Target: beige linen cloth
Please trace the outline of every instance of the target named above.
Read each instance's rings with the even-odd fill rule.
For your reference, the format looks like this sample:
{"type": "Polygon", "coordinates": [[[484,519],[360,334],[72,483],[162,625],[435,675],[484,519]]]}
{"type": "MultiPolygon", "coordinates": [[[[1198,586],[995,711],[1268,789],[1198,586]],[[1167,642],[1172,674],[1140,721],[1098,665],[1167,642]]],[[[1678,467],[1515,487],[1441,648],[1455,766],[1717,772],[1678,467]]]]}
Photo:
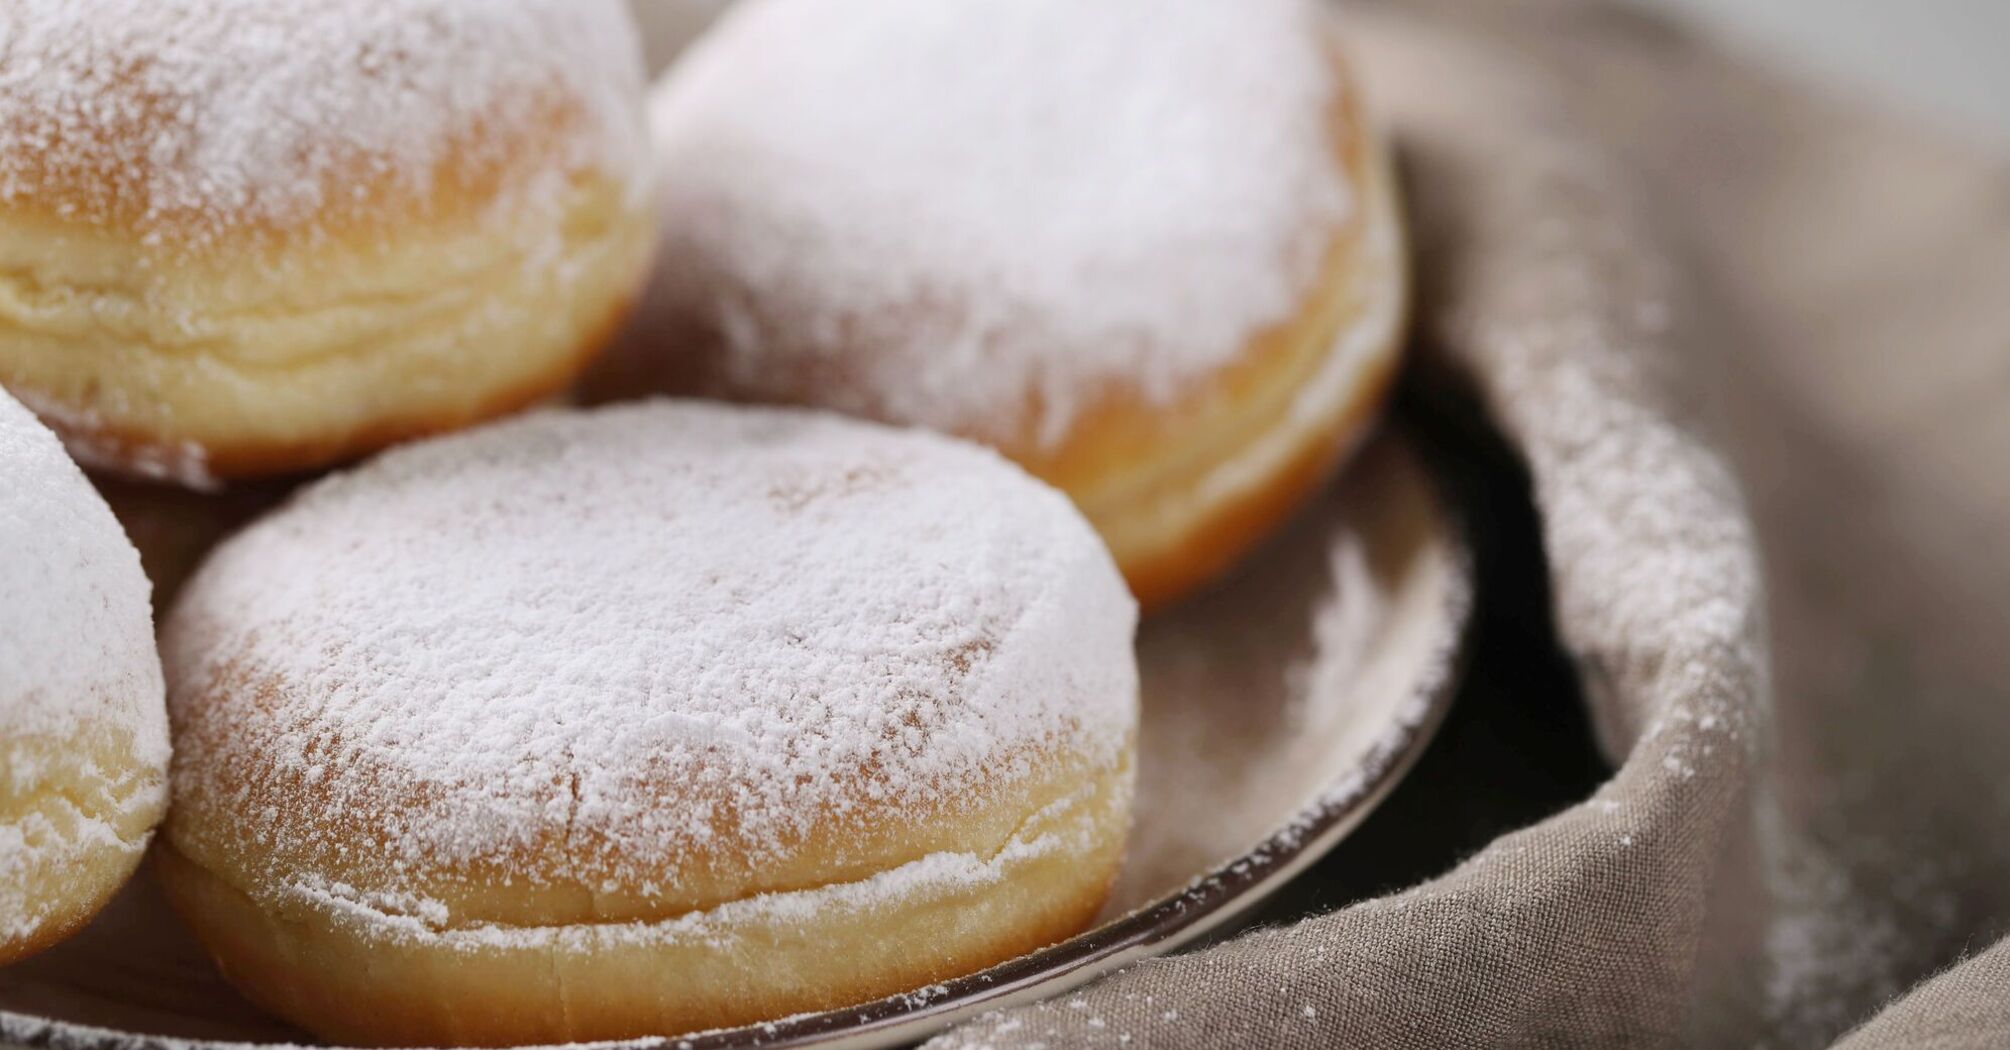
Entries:
{"type": "Polygon", "coordinates": [[[1619,771],[1597,795],[1409,891],[1123,972],[1070,997],[983,1017],[932,1047],[1517,1046],[2010,1047],[2010,690],[2010,169],[1948,136],[1793,89],[1657,23],[1587,3],[1529,2],[1376,4],[1348,11],[1357,54],[1403,152],[1419,239],[1420,345],[1471,385],[1530,467],[1552,569],[1558,628],[1584,678],[1602,744],[1619,771]]]}

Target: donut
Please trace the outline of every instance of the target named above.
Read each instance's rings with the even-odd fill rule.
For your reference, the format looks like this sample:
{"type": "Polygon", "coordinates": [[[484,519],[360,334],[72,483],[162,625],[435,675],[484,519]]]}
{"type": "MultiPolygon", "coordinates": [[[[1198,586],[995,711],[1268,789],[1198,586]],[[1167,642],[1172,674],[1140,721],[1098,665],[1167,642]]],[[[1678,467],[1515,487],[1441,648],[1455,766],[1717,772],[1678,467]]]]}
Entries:
{"type": "Polygon", "coordinates": [[[148,585],[135,550],[55,436],[19,403],[0,390],[0,964],[15,961],[54,943],[87,922],[136,868],[166,807],[169,743],[162,668],[155,646],[148,585]]]}
{"type": "Polygon", "coordinates": [[[980,446],[801,409],[645,401],[588,412],[548,412],[388,452],[360,468],[315,484],[219,547],[184,589],[163,632],[175,737],[174,808],[155,856],[162,886],[231,981],[267,1009],[339,1044],[505,1045],[671,1034],[859,1003],[981,968],[1078,932],[1101,907],[1127,836],[1137,718],[1136,607],[1106,550],[1067,499],[980,446]]]}
{"type": "Polygon", "coordinates": [[[649,266],[651,186],[639,41],[621,0],[331,0],[306,6],[253,0],[15,0],[0,6],[0,381],[58,432],[85,465],[198,485],[319,468],[408,437],[454,428],[541,400],[564,388],[625,318],[649,266]]]}
{"type": "Polygon", "coordinates": [[[650,391],[818,406],[986,442],[1070,494],[1108,542],[1139,598],[1160,605],[1220,574],[1319,483],[1370,423],[1394,372],[1406,302],[1405,246],[1386,151],[1370,127],[1322,6],[1309,0],[1104,0],[975,0],[946,6],[930,0],[747,0],[730,9],[653,91],[652,118],[662,182],[659,261],[637,323],[585,389],[594,400],[650,391]]]}

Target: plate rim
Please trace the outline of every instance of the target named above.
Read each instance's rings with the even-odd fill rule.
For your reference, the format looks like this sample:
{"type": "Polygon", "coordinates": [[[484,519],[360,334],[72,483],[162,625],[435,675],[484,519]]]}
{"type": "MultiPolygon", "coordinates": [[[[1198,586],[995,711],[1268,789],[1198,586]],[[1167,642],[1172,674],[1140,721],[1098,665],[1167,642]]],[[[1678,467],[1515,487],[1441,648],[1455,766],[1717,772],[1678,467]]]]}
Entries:
{"type": "MultiPolygon", "coordinates": [[[[1363,444],[1390,446],[1418,478],[1448,564],[1440,610],[1445,627],[1426,657],[1431,673],[1422,676],[1408,699],[1416,714],[1395,720],[1395,734],[1255,846],[1198,874],[1184,886],[1083,933],[971,974],[860,1004],[746,1025],[684,1034],[587,1043],[529,1045],[520,1050],[591,1047],[607,1050],[735,1050],[748,1047],[793,1048],[875,1047],[928,1036],[992,1010],[1058,996],[1136,961],[1176,950],[1254,907],[1332,849],[1378,808],[1427,750],[1449,712],[1468,665],[1477,579],[1467,522],[1454,505],[1452,488],[1417,426],[1396,423],[1363,444]]],[[[333,1045],[194,1039],[138,1033],[0,1009],[0,1049],[55,1050],[353,1050],[333,1045]]]]}

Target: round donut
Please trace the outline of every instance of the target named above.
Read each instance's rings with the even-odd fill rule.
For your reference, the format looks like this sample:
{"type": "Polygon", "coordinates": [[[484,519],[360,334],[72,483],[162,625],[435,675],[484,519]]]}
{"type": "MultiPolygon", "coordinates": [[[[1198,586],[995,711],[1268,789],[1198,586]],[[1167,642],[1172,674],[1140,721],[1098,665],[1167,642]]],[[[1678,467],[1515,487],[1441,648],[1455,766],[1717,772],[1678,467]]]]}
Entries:
{"type": "Polygon", "coordinates": [[[176,737],[175,806],[156,858],[167,893],[235,984],[272,1011],[336,1042],[411,1045],[548,1043],[676,1033],[861,1002],[980,968],[1079,931],[1102,904],[1127,835],[1137,711],[1134,604],[1106,551],[1066,498],[978,446],[808,411],[654,402],[581,413],[547,413],[393,451],[350,473],[318,483],[219,547],[182,592],[163,635],[176,737]]]}
{"type": "Polygon", "coordinates": [[[305,6],[254,0],[15,0],[0,6],[0,380],[59,433],[86,465],[194,484],[312,469],[413,436],[454,428],[537,401],[566,386],[624,318],[648,269],[651,191],[639,40],[622,0],[336,0],[305,6]]]}
{"type": "Polygon", "coordinates": [[[137,554],[108,509],[50,431],[5,392],[0,390],[0,965],[34,953],[80,927],[109,899],[136,867],[166,807],[169,739],[161,664],[155,646],[148,587],[137,554]]]}
{"type": "Polygon", "coordinates": [[[747,0],[731,9],[654,90],[652,117],[663,181],[659,265],[633,333],[588,386],[590,397],[615,398],[637,389],[822,406],[885,421],[921,425],[990,444],[1071,495],[1108,542],[1135,591],[1148,606],[1171,599],[1225,570],[1320,481],[1371,420],[1394,371],[1406,307],[1406,249],[1385,151],[1370,129],[1321,5],[1308,0],[1105,0],[978,0],[946,6],[930,0],[747,0]]]}

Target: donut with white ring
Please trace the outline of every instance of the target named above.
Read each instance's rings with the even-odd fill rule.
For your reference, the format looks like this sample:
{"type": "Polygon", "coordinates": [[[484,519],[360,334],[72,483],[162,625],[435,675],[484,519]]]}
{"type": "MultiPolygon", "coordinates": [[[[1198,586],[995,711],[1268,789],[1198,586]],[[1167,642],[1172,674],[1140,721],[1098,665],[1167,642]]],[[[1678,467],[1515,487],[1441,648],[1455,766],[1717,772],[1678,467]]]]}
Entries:
{"type": "Polygon", "coordinates": [[[823,407],[987,442],[1075,498],[1147,606],[1166,603],[1226,571],[1328,475],[1377,415],[1396,368],[1407,295],[1405,236],[1386,150],[1334,35],[1334,15],[1315,0],[974,0],[947,6],[930,0],[743,0],[689,50],[656,86],[651,108],[663,181],[660,260],[638,319],[588,386],[595,398],[652,390],[823,407]]]}
{"type": "Polygon", "coordinates": [[[1080,931],[1103,903],[1127,834],[1138,710],[1134,604],[1104,547],[1066,498],[980,446],[809,411],[661,402],[522,419],[399,449],[315,485],[219,547],[183,591],[164,634],[176,744],[174,809],[156,857],[167,894],[235,984],[272,1011],[338,1043],[501,1046],[663,1035],[852,1004],[973,971],[1080,931]]]}

